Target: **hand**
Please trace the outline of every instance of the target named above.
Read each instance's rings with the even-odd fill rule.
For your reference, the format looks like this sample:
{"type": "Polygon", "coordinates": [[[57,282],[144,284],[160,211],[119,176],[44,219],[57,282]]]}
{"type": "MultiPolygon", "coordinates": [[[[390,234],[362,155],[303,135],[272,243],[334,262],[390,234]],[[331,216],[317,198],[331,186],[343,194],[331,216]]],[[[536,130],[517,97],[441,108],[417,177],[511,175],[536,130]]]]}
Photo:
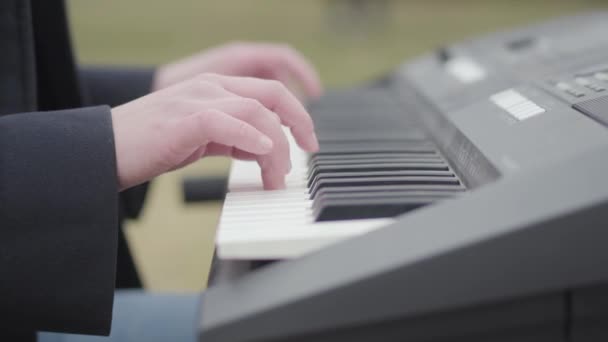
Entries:
{"type": "Polygon", "coordinates": [[[288,142],[280,124],[290,127],[297,144],[310,153],[319,149],[312,120],[300,102],[279,82],[251,78],[222,76],[214,74],[203,74],[112,109],[112,115],[116,149],[117,169],[120,190],[139,184],[165,172],[185,166],[204,156],[221,155],[248,160],[256,160],[260,166],[264,189],[279,189],[285,187],[285,176],[291,168],[288,142]]]}
{"type": "Polygon", "coordinates": [[[275,80],[279,81],[288,87],[295,83],[300,86],[308,97],[318,97],[322,92],[322,87],[317,73],[310,63],[299,53],[290,47],[285,45],[265,43],[232,43],[204,51],[179,61],[160,67],[157,72],[154,89],[161,89],[201,73],[215,73],[224,75],[252,77],[275,80]]]}

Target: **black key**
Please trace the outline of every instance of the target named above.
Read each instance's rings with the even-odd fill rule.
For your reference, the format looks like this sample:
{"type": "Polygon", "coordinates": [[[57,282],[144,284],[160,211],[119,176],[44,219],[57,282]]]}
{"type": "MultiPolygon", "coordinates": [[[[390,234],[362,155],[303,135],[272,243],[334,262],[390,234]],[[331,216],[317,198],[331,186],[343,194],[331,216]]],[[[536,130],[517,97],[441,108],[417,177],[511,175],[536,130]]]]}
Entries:
{"type": "Polygon", "coordinates": [[[365,164],[372,163],[376,164],[395,163],[415,163],[434,164],[445,165],[444,161],[437,156],[432,155],[428,156],[423,155],[418,157],[404,157],[382,158],[361,158],[353,157],[349,159],[330,160],[322,159],[309,162],[309,167],[324,166],[353,165],[365,164]]]}
{"type": "Polygon", "coordinates": [[[369,199],[392,198],[412,198],[419,197],[432,198],[437,197],[437,198],[454,196],[459,194],[461,192],[453,191],[442,191],[434,190],[436,191],[418,190],[401,190],[399,191],[365,191],[343,192],[319,192],[316,197],[316,202],[321,202],[327,200],[338,199],[371,198],[369,199]]]}
{"type": "Polygon", "coordinates": [[[426,163],[443,164],[445,163],[442,158],[437,155],[431,154],[424,154],[409,156],[396,155],[391,157],[360,156],[351,154],[349,155],[345,155],[346,158],[333,159],[327,158],[311,159],[308,164],[311,166],[320,165],[345,164],[354,164],[377,163],[426,163]]]}
{"type": "Polygon", "coordinates": [[[359,199],[331,201],[326,203],[316,211],[313,212],[316,221],[345,220],[350,219],[362,219],[371,218],[392,217],[410,211],[435,202],[436,198],[420,198],[418,199],[389,199],[379,200],[359,199]]]}
{"type": "MultiPolygon", "coordinates": [[[[316,132],[320,143],[324,143],[352,141],[356,139],[363,141],[377,141],[379,136],[392,140],[397,140],[410,135],[409,133],[405,135],[401,132],[397,131],[388,132],[384,129],[373,130],[367,129],[363,129],[360,131],[356,131],[350,130],[346,131],[334,129],[333,130],[321,129],[317,129],[316,132]]],[[[412,134],[420,135],[416,139],[422,139],[426,136],[424,132],[417,132],[412,134]]]]}
{"type": "Polygon", "coordinates": [[[351,178],[323,179],[315,183],[313,187],[309,190],[312,199],[314,199],[318,191],[325,188],[356,186],[369,186],[392,185],[461,185],[458,179],[454,177],[418,177],[398,176],[396,177],[373,177],[351,178]]]}
{"type": "Polygon", "coordinates": [[[366,127],[347,129],[345,131],[343,126],[338,128],[328,129],[327,127],[317,129],[316,131],[320,144],[337,142],[360,141],[371,141],[394,140],[402,140],[406,137],[410,140],[421,140],[428,139],[428,135],[425,131],[418,129],[412,129],[412,127],[404,128],[399,130],[389,131],[385,128],[375,128],[371,129],[366,127]]]}
{"type": "Polygon", "coordinates": [[[362,192],[360,193],[318,194],[313,204],[313,210],[318,210],[327,204],[335,201],[352,200],[366,200],[370,201],[399,199],[406,200],[406,199],[413,200],[423,199],[436,201],[454,196],[458,193],[452,192],[446,192],[406,191],[402,191],[400,192],[362,192]]]}
{"type": "Polygon", "coordinates": [[[399,141],[395,141],[393,142],[390,141],[386,142],[360,142],[338,143],[333,143],[321,144],[319,152],[316,154],[346,154],[351,153],[374,152],[386,153],[397,152],[429,151],[434,151],[432,145],[418,141],[407,142],[399,141]]]}
{"type": "Polygon", "coordinates": [[[447,171],[450,169],[444,164],[411,163],[376,163],[374,164],[342,165],[323,165],[315,166],[309,169],[308,175],[310,179],[326,173],[343,173],[366,172],[393,171],[447,171]]]}
{"type": "Polygon", "coordinates": [[[409,177],[413,178],[424,177],[449,177],[453,178],[455,177],[453,173],[449,171],[423,171],[411,170],[409,171],[399,170],[393,171],[381,171],[359,172],[327,172],[318,174],[313,177],[309,178],[308,185],[309,188],[313,188],[316,183],[322,180],[331,179],[356,178],[376,178],[399,177],[409,177]]]}
{"type": "Polygon", "coordinates": [[[360,159],[364,159],[372,161],[377,159],[394,158],[396,159],[401,158],[405,159],[412,158],[417,158],[439,160],[443,161],[440,155],[438,155],[434,149],[429,149],[427,150],[421,150],[402,152],[372,153],[359,153],[337,154],[316,154],[311,157],[309,163],[313,163],[319,161],[332,161],[360,159]]]}
{"type": "Polygon", "coordinates": [[[442,193],[453,193],[457,194],[465,191],[466,189],[461,185],[423,185],[415,184],[413,185],[390,185],[368,186],[349,186],[328,188],[320,189],[317,193],[318,197],[325,195],[334,194],[366,193],[364,192],[374,193],[407,192],[418,193],[416,192],[433,193],[437,192],[442,193]]]}
{"type": "Polygon", "coordinates": [[[465,189],[443,158],[416,115],[408,114],[393,95],[385,90],[361,88],[352,90],[335,92],[330,97],[324,97],[309,107],[315,123],[320,144],[320,152],[310,157],[308,175],[309,191],[313,200],[313,212],[318,220],[351,219],[393,216],[458,194],[465,189]]]}

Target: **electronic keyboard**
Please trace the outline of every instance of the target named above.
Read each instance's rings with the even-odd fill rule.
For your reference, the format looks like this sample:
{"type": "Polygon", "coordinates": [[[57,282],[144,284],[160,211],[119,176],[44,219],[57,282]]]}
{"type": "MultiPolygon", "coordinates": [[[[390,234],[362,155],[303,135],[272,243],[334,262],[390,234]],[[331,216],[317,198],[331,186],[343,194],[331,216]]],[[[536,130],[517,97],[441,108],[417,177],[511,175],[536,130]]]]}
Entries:
{"type": "Polygon", "coordinates": [[[320,151],[309,156],[293,146],[293,168],[284,191],[262,191],[257,165],[235,161],[230,174],[229,189],[219,225],[212,279],[201,308],[201,341],[504,341],[608,341],[608,12],[595,12],[557,19],[536,25],[491,34],[451,45],[409,61],[374,82],[331,92],[309,106],[320,142],[320,151]]]}
{"type": "Polygon", "coordinates": [[[308,156],[291,141],[292,171],[287,178],[287,189],[279,191],[263,191],[261,185],[258,164],[238,161],[233,164],[229,180],[228,190],[218,230],[218,255],[223,258],[260,259],[277,259],[295,257],[342,239],[361,234],[390,223],[394,216],[462,193],[466,188],[429,137],[411,120],[401,120],[402,114],[398,103],[390,98],[386,92],[373,89],[362,89],[328,96],[332,102],[322,101],[313,108],[321,150],[313,156],[308,156]],[[344,120],[335,122],[337,113],[345,113],[344,120]]]}

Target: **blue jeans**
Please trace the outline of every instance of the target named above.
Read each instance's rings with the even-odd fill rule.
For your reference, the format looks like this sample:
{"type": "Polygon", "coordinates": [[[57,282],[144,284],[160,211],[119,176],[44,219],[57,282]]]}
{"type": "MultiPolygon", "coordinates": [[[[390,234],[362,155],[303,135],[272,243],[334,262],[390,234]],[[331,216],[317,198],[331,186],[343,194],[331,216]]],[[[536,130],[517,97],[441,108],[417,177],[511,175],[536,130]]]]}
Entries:
{"type": "Polygon", "coordinates": [[[107,337],[43,332],[38,333],[38,342],[129,342],[134,341],[163,342],[167,341],[176,342],[195,342],[199,323],[199,309],[201,302],[201,294],[161,294],[149,293],[139,290],[122,290],[116,292],[114,302],[112,328],[111,335],[107,337]]]}

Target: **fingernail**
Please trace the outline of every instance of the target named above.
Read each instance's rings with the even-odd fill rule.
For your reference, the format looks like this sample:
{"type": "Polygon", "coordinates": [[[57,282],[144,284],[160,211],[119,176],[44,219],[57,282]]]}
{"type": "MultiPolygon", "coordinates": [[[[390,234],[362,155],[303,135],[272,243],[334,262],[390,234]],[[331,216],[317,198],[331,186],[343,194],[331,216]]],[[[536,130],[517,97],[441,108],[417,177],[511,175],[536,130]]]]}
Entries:
{"type": "Polygon", "coordinates": [[[268,151],[272,150],[273,146],[273,143],[271,139],[266,136],[262,136],[259,141],[259,144],[262,150],[263,149],[264,151],[268,151]]]}

